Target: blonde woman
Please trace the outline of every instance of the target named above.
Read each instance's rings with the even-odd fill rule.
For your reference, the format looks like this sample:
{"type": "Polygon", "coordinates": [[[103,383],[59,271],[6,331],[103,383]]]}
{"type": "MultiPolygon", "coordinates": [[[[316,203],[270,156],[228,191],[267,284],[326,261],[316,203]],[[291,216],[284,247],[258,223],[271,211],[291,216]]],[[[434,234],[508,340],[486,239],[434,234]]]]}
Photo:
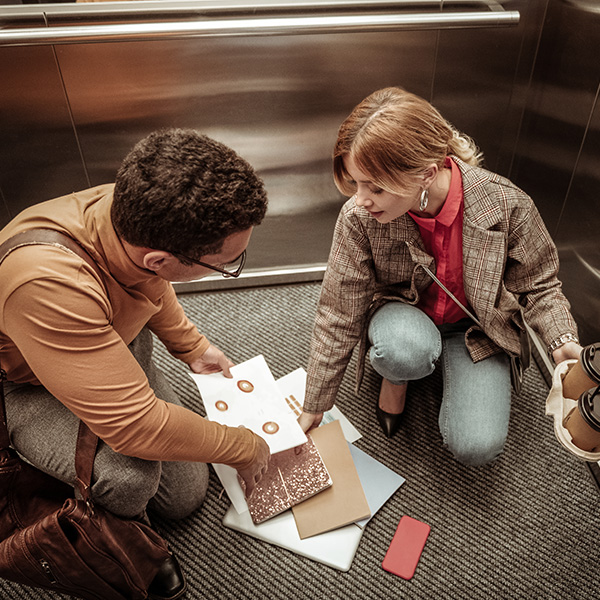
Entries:
{"type": "Polygon", "coordinates": [[[306,397],[300,421],[305,431],[320,424],[322,413],[332,407],[354,347],[361,343],[358,384],[366,351],[374,369],[382,376],[379,398],[365,404],[374,406],[384,432],[389,438],[400,428],[409,382],[428,376],[440,360],[445,385],[438,422],[443,440],[458,461],[472,466],[491,462],[502,452],[507,434],[511,396],[509,356],[519,355],[523,318],[538,333],[556,362],[580,356],[577,328],[557,278],[558,260],[556,249],[531,199],[511,182],[480,167],[481,155],[471,139],[455,130],[430,103],[400,88],[386,88],[370,95],[356,107],[340,127],[334,151],[334,179],[339,191],[350,197],[339,214],[319,304],[311,346],[306,397]]]}

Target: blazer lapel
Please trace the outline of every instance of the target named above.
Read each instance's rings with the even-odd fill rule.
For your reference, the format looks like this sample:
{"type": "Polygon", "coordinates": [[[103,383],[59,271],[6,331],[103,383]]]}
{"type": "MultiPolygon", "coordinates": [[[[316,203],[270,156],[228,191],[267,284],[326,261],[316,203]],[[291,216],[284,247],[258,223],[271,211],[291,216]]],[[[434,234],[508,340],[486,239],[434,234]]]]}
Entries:
{"type": "Polygon", "coordinates": [[[465,292],[467,299],[483,323],[487,320],[487,315],[481,314],[482,312],[489,313],[494,307],[500,292],[506,261],[506,240],[503,232],[483,230],[473,226],[465,220],[463,224],[463,279],[465,292]]]}
{"type": "Polygon", "coordinates": [[[463,225],[463,280],[466,297],[483,324],[489,324],[493,319],[494,309],[500,294],[507,257],[507,235],[496,227],[504,220],[500,208],[493,200],[493,195],[486,190],[488,183],[488,172],[473,169],[458,159],[456,159],[463,176],[463,184],[465,203],[463,225]]]}

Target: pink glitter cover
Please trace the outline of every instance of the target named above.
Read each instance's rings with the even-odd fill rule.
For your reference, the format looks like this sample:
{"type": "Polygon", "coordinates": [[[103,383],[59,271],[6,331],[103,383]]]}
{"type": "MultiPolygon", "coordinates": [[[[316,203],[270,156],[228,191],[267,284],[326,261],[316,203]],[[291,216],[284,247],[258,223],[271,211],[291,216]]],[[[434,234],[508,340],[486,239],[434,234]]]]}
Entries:
{"type": "MultiPolygon", "coordinates": [[[[255,524],[263,522],[326,489],[332,485],[332,481],[318,450],[309,435],[306,443],[301,446],[280,452],[272,455],[268,471],[255,488],[247,502],[250,514],[255,524]]],[[[238,477],[243,489],[245,488],[243,481],[238,477]]]]}

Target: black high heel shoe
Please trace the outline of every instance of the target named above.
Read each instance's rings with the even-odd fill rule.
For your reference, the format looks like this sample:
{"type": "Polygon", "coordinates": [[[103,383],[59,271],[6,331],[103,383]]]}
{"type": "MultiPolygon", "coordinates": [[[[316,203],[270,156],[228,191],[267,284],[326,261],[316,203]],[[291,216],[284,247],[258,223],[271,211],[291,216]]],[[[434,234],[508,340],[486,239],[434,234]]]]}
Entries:
{"type": "Polygon", "coordinates": [[[404,410],[399,413],[389,413],[381,408],[379,403],[384,396],[384,404],[390,402],[390,393],[393,400],[398,401],[398,404],[405,408],[407,384],[400,384],[396,386],[384,378],[381,382],[381,386],[379,396],[376,405],[376,416],[386,437],[391,438],[400,428],[402,424],[404,414],[404,410]],[[399,392],[400,396],[395,397],[399,392]],[[384,385],[387,388],[384,390],[384,385]]]}
{"type": "Polygon", "coordinates": [[[387,438],[391,438],[400,428],[402,424],[404,413],[395,414],[386,412],[380,408],[378,401],[377,400],[376,409],[376,415],[384,434],[387,438]]]}

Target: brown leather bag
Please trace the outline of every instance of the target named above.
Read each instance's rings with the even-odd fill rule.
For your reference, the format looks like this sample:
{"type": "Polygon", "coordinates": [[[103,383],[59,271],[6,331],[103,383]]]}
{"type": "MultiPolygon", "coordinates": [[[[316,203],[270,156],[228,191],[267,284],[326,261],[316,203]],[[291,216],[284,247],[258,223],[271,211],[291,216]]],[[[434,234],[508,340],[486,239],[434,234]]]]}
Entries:
{"type": "MultiPolygon", "coordinates": [[[[80,423],[75,459],[77,479],[75,484],[82,499],[76,499],[72,487],[49,476],[24,462],[11,447],[6,422],[4,395],[5,371],[0,370],[0,577],[30,586],[45,588],[89,600],[142,600],[148,597],[147,590],[159,569],[170,555],[166,541],[149,527],[137,521],[120,518],[93,503],[90,493],[92,472],[98,439],[84,423],[80,423]]],[[[10,239],[0,247],[0,262],[14,247],[34,243],[58,244],[78,254],[98,272],[98,268],[89,255],[73,240],[58,232],[47,230],[35,230],[10,239]]]]}

